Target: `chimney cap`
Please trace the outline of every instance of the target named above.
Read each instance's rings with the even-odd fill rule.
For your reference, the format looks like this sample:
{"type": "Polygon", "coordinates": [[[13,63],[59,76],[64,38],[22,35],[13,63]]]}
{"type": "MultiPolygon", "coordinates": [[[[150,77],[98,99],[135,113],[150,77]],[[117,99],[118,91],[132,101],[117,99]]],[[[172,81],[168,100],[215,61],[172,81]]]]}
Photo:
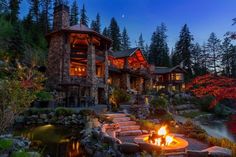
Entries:
{"type": "Polygon", "coordinates": [[[59,5],[54,7],[54,12],[56,12],[64,10],[68,12],[69,12],[69,6],[68,6],[64,4],[59,4],[59,5]]]}

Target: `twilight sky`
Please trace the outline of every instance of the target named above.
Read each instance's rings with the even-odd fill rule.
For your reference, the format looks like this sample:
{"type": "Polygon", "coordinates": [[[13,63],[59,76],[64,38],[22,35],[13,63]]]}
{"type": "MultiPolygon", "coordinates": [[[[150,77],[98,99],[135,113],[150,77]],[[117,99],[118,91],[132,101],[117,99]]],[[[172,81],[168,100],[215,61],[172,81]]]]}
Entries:
{"type": "MultiPolygon", "coordinates": [[[[236,0],[78,0],[80,10],[84,2],[90,21],[95,18],[97,12],[99,12],[101,16],[102,28],[109,25],[111,17],[115,17],[122,31],[124,25],[127,29],[133,46],[135,46],[135,40],[137,40],[141,32],[146,43],[150,43],[151,36],[157,25],[163,22],[167,25],[168,31],[167,33],[168,37],[168,43],[171,50],[178,38],[181,27],[186,23],[189,27],[194,39],[201,44],[208,39],[211,32],[215,32],[218,37],[222,39],[224,34],[228,31],[232,31],[236,30],[236,25],[232,27],[232,20],[236,15],[236,0]]],[[[21,17],[24,17],[28,12],[28,7],[27,0],[23,0],[21,4],[21,17]]],[[[68,1],[72,4],[72,0],[68,1]]]]}

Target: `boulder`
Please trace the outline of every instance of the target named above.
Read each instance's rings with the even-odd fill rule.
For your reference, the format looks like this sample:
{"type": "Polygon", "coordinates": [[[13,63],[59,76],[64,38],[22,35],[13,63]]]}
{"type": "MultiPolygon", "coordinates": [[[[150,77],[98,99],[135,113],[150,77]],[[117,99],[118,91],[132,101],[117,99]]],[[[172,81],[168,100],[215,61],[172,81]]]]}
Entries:
{"type": "Polygon", "coordinates": [[[47,114],[41,114],[40,113],[39,118],[43,119],[47,119],[47,114]]]}
{"type": "Polygon", "coordinates": [[[111,145],[116,143],[117,144],[121,144],[122,143],[119,139],[108,136],[105,135],[104,137],[103,135],[102,142],[106,143],[111,144],[111,145]]]}
{"type": "Polygon", "coordinates": [[[118,145],[118,149],[121,153],[128,154],[134,154],[140,151],[140,149],[139,145],[132,143],[122,143],[124,144],[120,144],[118,145]]]}
{"type": "Polygon", "coordinates": [[[209,147],[209,148],[202,150],[204,151],[208,151],[210,156],[213,157],[231,157],[232,155],[232,151],[229,149],[217,146],[212,146],[214,147],[209,147]]]}

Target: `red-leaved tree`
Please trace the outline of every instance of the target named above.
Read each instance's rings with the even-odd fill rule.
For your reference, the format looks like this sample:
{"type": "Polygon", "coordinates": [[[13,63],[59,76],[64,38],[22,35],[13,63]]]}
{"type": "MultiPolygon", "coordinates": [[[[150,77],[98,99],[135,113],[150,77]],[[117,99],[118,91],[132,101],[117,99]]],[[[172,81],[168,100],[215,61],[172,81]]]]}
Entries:
{"type": "Polygon", "coordinates": [[[235,99],[236,101],[236,79],[234,79],[222,76],[216,76],[212,74],[206,74],[206,75],[195,77],[191,82],[186,85],[186,89],[190,91],[196,96],[200,98],[205,96],[210,95],[214,96],[215,98],[209,107],[211,108],[215,106],[218,102],[224,99],[235,99]]]}

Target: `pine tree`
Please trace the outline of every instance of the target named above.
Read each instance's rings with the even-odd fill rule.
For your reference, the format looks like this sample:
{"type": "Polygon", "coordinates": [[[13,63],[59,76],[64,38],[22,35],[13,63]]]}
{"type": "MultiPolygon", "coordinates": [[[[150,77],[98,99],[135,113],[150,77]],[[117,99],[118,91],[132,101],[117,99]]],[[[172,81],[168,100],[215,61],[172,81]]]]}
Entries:
{"type": "Polygon", "coordinates": [[[106,26],[103,30],[102,35],[104,35],[106,37],[110,37],[110,35],[109,31],[107,27],[106,26]]]}
{"type": "Polygon", "coordinates": [[[79,18],[79,9],[78,5],[77,0],[74,0],[71,7],[70,16],[70,25],[72,26],[78,24],[79,18]]]}
{"type": "Polygon", "coordinates": [[[148,60],[149,51],[149,47],[148,44],[146,44],[144,49],[143,53],[146,59],[148,60]]]}
{"type": "Polygon", "coordinates": [[[45,33],[49,32],[50,28],[50,10],[52,6],[52,0],[41,0],[42,12],[40,18],[40,22],[42,26],[41,25],[44,34],[47,34],[45,33]]]}
{"type": "Polygon", "coordinates": [[[96,20],[92,20],[90,27],[91,29],[99,33],[101,32],[101,28],[99,27],[101,27],[100,20],[100,15],[98,14],[97,13],[96,20]]]}
{"type": "Polygon", "coordinates": [[[141,33],[138,40],[138,46],[142,51],[143,53],[145,51],[144,46],[144,42],[145,42],[143,38],[142,33],[141,33]]]}
{"type": "Polygon", "coordinates": [[[130,48],[130,41],[126,28],[124,27],[121,38],[121,50],[126,50],[130,48]]]}
{"type": "Polygon", "coordinates": [[[213,72],[216,76],[219,71],[220,65],[221,53],[220,55],[221,51],[221,44],[220,40],[216,37],[215,33],[211,33],[207,43],[207,51],[209,54],[208,63],[209,61],[209,67],[212,72],[213,72]]]}
{"type": "Polygon", "coordinates": [[[112,45],[112,49],[115,51],[117,51],[121,50],[121,39],[120,30],[118,25],[114,17],[111,19],[111,20],[109,28],[109,36],[113,43],[112,45]]]}
{"type": "Polygon", "coordinates": [[[2,14],[3,13],[7,13],[8,11],[8,1],[6,0],[1,0],[0,3],[0,13],[2,14]]]}
{"type": "Polygon", "coordinates": [[[236,46],[234,46],[232,50],[231,56],[232,55],[230,66],[231,66],[231,73],[232,77],[236,78],[236,46]]]}
{"type": "Polygon", "coordinates": [[[33,19],[33,21],[35,21],[38,25],[39,21],[40,14],[39,5],[39,0],[31,0],[29,1],[30,3],[30,13],[33,19]]]}
{"type": "Polygon", "coordinates": [[[222,48],[221,46],[223,54],[222,55],[222,62],[223,74],[229,77],[231,76],[231,64],[230,64],[232,59],[233,47],[232,43],[231,45],[231,40],[229,38],[225,38],[222,44],[222,48]]]}
{"type": "Polygon", "coordinates": [[[200,75],[206,74],[207,72],[205,64],[206,64],[205,61],[206,58],[203,49],[202,51],[202,47],[198,44],[200,43],[195,43],[192,47],[191,53],[191,57],[192,65],[193,75],[197,76],[200,75]]]}
{"type": "Polygon", "coordinates": [[[20,7],[19,9],[20,4],[20,0],[10,0],[9,3],[10,17],[10,19],[12,23],[16,23],[18,20],[19,11],[20,7]]]}
{"type": "Polygon", "coordinates": [[[167,29],[165,25],[165,24],[162,23],[160,26],[158,26],[156,30],[153,34],[151,40],[149,57],[149,61],[150,63],[155,65],[156,66],[169,66],[170,64],[169,53],[169,49],[167,43],[167,37],[166,33],[167,29]]]}
{"type": "Polygon", "coordinates": [[[89,20],[86,14],[86,11],[84,3],[80,13],[80,23],[88,27],[88,22],[89,20]]]}
{"type": "Polygon", "coordinates": [[[172,61],[173,65],[178,65],[182,62],[190,77],[192,76],[191,64],[191,50],[193,37],[192,36],[187,25],[185,24],[182,28],[179,37],[179,39],[176,44],[175,47],[174,56],[173,54],[172,61]]]}

